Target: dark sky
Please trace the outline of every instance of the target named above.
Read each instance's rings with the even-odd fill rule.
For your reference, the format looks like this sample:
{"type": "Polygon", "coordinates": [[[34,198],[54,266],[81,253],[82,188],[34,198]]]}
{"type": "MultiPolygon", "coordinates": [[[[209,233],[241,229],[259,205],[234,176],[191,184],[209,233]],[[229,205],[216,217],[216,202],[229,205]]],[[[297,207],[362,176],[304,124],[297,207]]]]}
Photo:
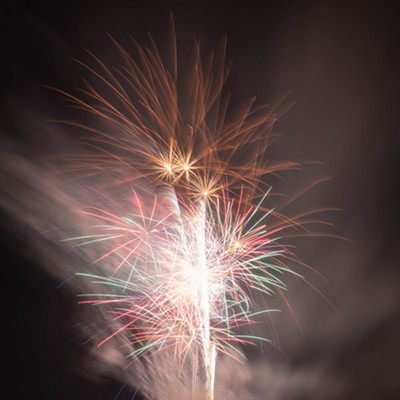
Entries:
{"type": "MultiPolygon", "coordinates": [[[[162,42],[167,31],[169,11],[173,11],[183,52],[195,33],[207,49],[214,48],[223,33],[228,36],[228,59],[234,63],[228,86],[235,102],[255,95],[264,103],[286,94],[296,103],[279,122],[276,129],[285,135],[272,150],[275,158],[321,161],[318,174],[333,177],[330,181],[309,194],[303,201],[342,209],[332,218],[336,234],[352,239],[353,244],[331,243],[306,248],[311,262],[319,266],[332,285],[326,290],[342,316],[329,318],[324,329],[314,329],[322,309],[303,310],[314,298],[306,298],[298,311],[306,326],[301,356],[289,333],[282,333],[290,366],[309,365],[311,358],[324,358],[326,369],[342,375],[344,387],[336,399],[398,399],[400,395],[399,341],[400,327],[399,315],[400,269],[398,256],[399,188],[399,115],[400,85],[398,40],[400,36],[400,19],[393,1],[200,1],[196,2],[166,1],[159,4],[149,1],[27,1],[9,0],[3,4],[0,17],[2,73],[1,88],[2,134],[15,143],[26,143],[25,152],[36,153],[34,137],[40,133],[24,113],[28,108],[44,119],[67,112],[55,95],[41,88],[39,84],[67,88],[78,84],[80,69],[70,58],[85,58],[85,47],[112,61],[112,47],[108,33],[125,45],[130,34],[142,44],[146,39],[146,32],[152,32],[158,42],[162,42]],[[322,352],[317,334],[325,344],[322,352]]],[[[68,368],[78,360],[80,349],[78,335],[74,330],[74,301],[66,289],[55,290],[58,282],[38,269],[29,240],[13,227],[16,218],[5,215],[2,224],[4,284],[12,286],[13,296],[3,298],[3,307],[11,314],[3,324],[11,334],[12,377],[17,380],[14,399],[81,399],[112,400],[122,384],[106,377],[98,382],[89,380],[68,368]]],[[[325,397],[302,397],[297,398],[317,399],[325,397]]]]}

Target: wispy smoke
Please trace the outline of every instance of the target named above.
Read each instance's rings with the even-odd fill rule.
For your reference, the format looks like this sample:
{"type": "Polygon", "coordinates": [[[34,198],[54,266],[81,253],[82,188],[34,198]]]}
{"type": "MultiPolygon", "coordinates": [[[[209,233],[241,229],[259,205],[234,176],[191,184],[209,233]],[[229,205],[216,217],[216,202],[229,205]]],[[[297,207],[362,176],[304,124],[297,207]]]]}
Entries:
{"type": "MultiPolygon", "coordinates": [[[[269,399],[277,400],[316,399],[351,399],[359,393],[365,398],[379,396],[368,381],[361,387],[355,383],[361,379],[374,380],[373,372],[368,367],[370,357],[385,370],[384,385],[388,388],[396,388],[396,371],[386,364],[387,352],[375,353],[380,346],[373,341],[370,349],[371,336],[391,341],[398,335],[398,326],[389,324],[398,309],[399,294],[396,290],[396,281],[391,279],[391,275],[369,274],[369,268],[380,261],[380,255],[357,253],[358,245],[333,240],[319,248],[318,244],[305,249],[310,253],[303,256],[329,274],[329,285],[323,289],[339,311],[334,311],[320,295],[294,282],[289,285],[289,299],[304,330],[303,335],[287,310],[274,318],[280,340],[280,351],[277,344],[266,345],[264,355],[248,353],[248,362],[239,363],[222,356],[218,358],[216,381],[216,399],[242,399],[246,400],[269,399]],[[383,336],[379,329],[388,324],[387,331],[383,336]]],[[[82,282],[73,277],[84,265],[93,261],[94,255],[89,247],[72,248],[70,243],[62,241],[67,232],[72,235],[87,224],[76,211],[89,201],[103,201],[97,194],[72,180],[66,181],[61,171],[43,157],[28,158],[29,150],[21,143],[3,141],[2,168],[2,195],[1,206],[17,224],[13,227],[29,246],[33,258],[61,284],[67,280],[74,294],[83,293],[82,282]]],[[[93,358],[98,361],[85,374],[89,377],[107,375],[135,387],[141,386],[140,392],[150,399],[189,399],[192,395],[190,390],[191,370],[165,367],[174,364],[173,355],[166,353],[156,355],[144,364],[141,360],[131,364],[126,358],[127,338],[119,337],[116,341],[97,349],[94,339],[85,345],[87,359],[93,358]]],[[[79,315],[83,337],[90,338],[98,334],[94,310],[83,309],[79,315]]],[[[64,148],[75,149],[76,145],[59,131],[53,140],[59,143],[61,136],[64,148]]],[[[100,320],[108,316],[99,313],[96,317],[100,320]]],[[[47,140],[42,142],[44,155],[46,146],[47,140]]],[[[50,127],[44,124],[43,132],[50,127]]]]}

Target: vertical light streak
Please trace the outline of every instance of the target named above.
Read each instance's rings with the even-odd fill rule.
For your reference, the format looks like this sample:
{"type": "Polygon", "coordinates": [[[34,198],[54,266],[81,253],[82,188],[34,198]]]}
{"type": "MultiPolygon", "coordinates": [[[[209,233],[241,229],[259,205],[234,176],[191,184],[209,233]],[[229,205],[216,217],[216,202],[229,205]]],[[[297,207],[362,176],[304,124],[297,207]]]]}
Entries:
{"type": "Polygon", "coordinates": [[[214,346],[211,342],[210,327],[210,301],[209,278],[209,267],[207,263],[206,251],[206,208],[205,199],[199,200],[196,225],[197,262],[196,267],[198,271],[199,286],[198,287],[200,319],[199,319],[202,348],[202,357],[204,365],[204,371],[206,378],[206,390],[208,400],[213,400],[214,396],[213,382],[214,383],[215,360],[213,356],[214,346]]]}

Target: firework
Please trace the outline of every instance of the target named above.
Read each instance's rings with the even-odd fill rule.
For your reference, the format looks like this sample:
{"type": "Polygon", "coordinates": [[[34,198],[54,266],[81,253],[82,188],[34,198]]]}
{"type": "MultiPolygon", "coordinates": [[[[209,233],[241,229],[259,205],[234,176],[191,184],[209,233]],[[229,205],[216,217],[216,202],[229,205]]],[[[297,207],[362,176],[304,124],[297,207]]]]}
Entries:
{"type": "Polygon", "coordinates": [[[291,257],[291,253],[279,239],[286,228],[299,224],[298,220],[286,218],[266,205],[271,188],[266,182],[270,175],[299,166],[290,162],[274,164],[266,162],[265,152],[274,138],[270,130],[283,111],[281,106],[257,106],[252,98],[234,112],[229,111],[229,97],[223,90],[231,66],[225,62],[226,41],[222,40],[220,47],[203,59],[199,43],[195,42],[190,66],[183,71],[178,67],[175,35],[172,22],[169,37],[169,59],[163,60],[153,39],[148,47],[137,46],[135,58],[114,41],[123,65],[113,71],[92,54],[96,67],[85,65],[97,82],[97,86],[86,81],[78,96],[62,92],[73,105],[95,118],[95,124],[66,122],[89,132],[84,141],[90,148],[89,153],[74,158],[70,172],[74,177],[91,181],[92,186],[116,200],[118,207],[101,207],[90,205],[80,212],[92,221],[85,234],[67,239],[81,246],[92,246],[98,254],[93,260],[91,270],[77,274],[90,283],[89,292],[81,296],[81,303],[105,308],[111,316],[107,321],[107,334],[97,342],[99,346],[123,334],[129,338],[127,356],[134,360],[146,358],[168,349],[178,364],[191,363],[194,394],[198,376],[209,400],[214,399],[214,382],[218,354],[225,354],[239,359],[243,356],[239,346],[267,339],[245,333],[243,327],[257,322],[263,314],[271,312],[262,299],[285,289],[281,276],[284,272],[295,273],[285,265],[285,257],[291,257]]]}

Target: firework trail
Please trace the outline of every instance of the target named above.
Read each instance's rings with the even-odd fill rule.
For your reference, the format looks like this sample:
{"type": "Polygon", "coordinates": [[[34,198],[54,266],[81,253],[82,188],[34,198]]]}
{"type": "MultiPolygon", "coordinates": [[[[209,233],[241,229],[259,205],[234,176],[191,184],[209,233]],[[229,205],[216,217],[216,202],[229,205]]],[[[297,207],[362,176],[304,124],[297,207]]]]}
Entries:
{"type": "Polygon", "coordinates": [[[137,56],[133,57],[114,40],[123,65],[113,71],[91,53],[95,66],[83,65],[97,82],[97,86],[86,81],[78,96],[60,91],[75,107],[89,114],[95,123],[63,122],[86,131],[85,143],[90,150],[83,155],[71,157],[68,172],[72,179],[84,180],[105,197],[114,199],[112,208],[90,204],[80,213],[89,221],[87,232],[65,239],[78,246],[91,247],[96,255],[89,270],[77,275],[88,284],[88,293],[81,295],[80,303],[104,309],[107,326],[99,332],[98,346],[122,336],[130,339],[124,344],[127,357],[137,362],[146,362],[164,350],[173,354],[173,363],[181,369],[187,364],[192,371],[192,398],[213,399],[217,356],[225,354],[236,359],[244,358],[239,345],[254,344],[267,339],[247,333],[243,327],[256,323],[272,310],[266,305],[266,295],[282,294],[286,287],[280,276],[286,272],[295,274],[284,262],[295,257],[279,240],[289,227],[303,228],[308,214],[287,218],[265,204],[271,192],[267,177],[299,166],[291,162],[273,164],[266,161],[265,152],[274,139],[271,129],[283,111],[282,107],[257,106],[252,98],[234,112],[229,111],[229,96],[223,89],[231,66],[225,62],[226,40],[222,41],[219,48],[203,59],[199,42],[195,42],[190,64],[183,69],[178,65],[174,25],[170,23],[168,59],[164,61],[152,37],[148,47],[141,47],[134,41],[137,56]]]}

